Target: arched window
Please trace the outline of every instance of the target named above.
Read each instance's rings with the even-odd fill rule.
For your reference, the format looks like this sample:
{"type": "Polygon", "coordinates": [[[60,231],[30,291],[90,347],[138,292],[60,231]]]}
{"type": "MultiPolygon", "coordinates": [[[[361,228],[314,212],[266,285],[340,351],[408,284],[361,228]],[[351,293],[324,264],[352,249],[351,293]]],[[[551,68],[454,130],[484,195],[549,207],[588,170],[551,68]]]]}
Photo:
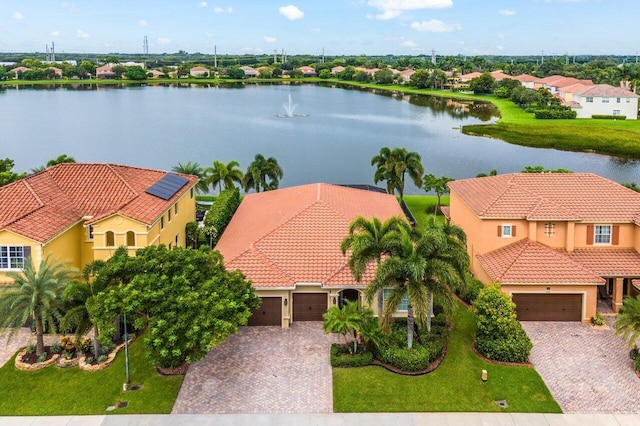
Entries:
{"type": "Polygon", "coordinates": [[[105,233],[106,239],[106,245],[107,247],[111,247],[115,246],[115,236],[113,231],[108,231],[105,233]]]}
{"type": "Polygon", "coordinates": [[[136,246],[135,233],[132,231],[128,231],[126,234],[126,245],[129,247],[134,247],[136,246]]]}

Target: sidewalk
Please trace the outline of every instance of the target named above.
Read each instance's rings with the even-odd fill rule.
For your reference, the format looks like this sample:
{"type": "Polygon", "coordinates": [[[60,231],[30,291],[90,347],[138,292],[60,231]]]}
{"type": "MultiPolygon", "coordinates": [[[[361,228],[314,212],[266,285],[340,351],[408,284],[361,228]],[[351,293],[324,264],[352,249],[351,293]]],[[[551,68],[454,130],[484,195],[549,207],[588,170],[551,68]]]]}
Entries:
{"type": "Polygon", "coordinates": [[[232,414],[210,415],[131,415],[85,416],[35,417],[0,417],[0,422],[3,426],[50,425],[84,426],[155,425],[163,426],[200,425],[232,426],[239,425],[264,425],[291,426],[300,425],[311,426],[315,425],[384,426],[415,425],[444,426],[458,425],[473,426],[535,426],[539,425],[558,426],[630,426],[640,424],[640,415],[588,414],[538,414],[516,413],[510,414],[490,413],[355,413],[353,414],[232,414]]]}

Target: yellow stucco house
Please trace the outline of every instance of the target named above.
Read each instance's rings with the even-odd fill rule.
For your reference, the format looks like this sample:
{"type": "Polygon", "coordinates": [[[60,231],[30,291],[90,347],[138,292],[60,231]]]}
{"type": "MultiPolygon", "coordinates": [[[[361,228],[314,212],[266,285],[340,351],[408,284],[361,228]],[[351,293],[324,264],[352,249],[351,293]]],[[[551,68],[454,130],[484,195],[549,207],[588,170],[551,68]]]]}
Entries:
{"type": "Polygon", "coordinates": [[[503,291],[513,297],[519,320],[587,321],[602,307],[618,312],[624,297],[638,294],[640,267],[640,194],[602,177],[588,173],[518,173],[454,181],[449,183],[451,195],[449,209],[442,209],[452,223],[463,228],[467,235],[467,247],[471,262],[471,272],[484,283],[501,282],[503,291]]]}
{"type": "Polygon", "coordinates": [[[66,163],[57,165],[0,188],[0,284],[10,283],[5,272],[23,268],[25,259],[31,256],[36,266],[46,255],[80,269],[93,260],[108,260],[119,246],[126,246],[133,254],[136,249],[151,245],[184,246],[186,239],[185,228],[187,223],[195,220],[195,187],[198,177],[142,168],[111,164],[66,163]]]}

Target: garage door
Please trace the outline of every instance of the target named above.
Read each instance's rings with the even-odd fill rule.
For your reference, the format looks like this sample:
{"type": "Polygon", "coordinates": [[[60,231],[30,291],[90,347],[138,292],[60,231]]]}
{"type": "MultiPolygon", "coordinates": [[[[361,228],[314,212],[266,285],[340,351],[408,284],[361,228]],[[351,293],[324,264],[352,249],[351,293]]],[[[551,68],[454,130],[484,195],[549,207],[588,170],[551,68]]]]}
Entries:
{"type": "Polygon", "coordinates": [[[520,321],[581,321],[582,317],[582,294],[534,294],[514,293],[512,297],[513,301],[516,305],[517,316],[520,321]]]}
{"type": "Polygon", "coordinates": [[[322,316],[327,310],[327,293],[293,293],[293,321],[322,321],[322,316]]]}
{"type": "Polygon", "coordinates": [[[261,297],[262,302],[260,306],[254,310],[248,321],[249,326],[282,326],[282,301],[281,297],[261,297]]]}

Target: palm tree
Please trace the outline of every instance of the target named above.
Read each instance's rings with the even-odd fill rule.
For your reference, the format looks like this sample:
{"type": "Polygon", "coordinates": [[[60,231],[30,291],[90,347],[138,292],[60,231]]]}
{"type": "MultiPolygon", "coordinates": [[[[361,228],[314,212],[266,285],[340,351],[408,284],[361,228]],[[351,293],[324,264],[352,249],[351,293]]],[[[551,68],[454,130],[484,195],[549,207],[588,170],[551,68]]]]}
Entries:
{"type": "Polygon", "coordinates": [[[397,190],[401,200],[403,199],[406,175],[407,173],[417,187],[421,187],[424,170],[421,161],[421,156],[415,152],[409,152],[405,148],[397,147],[392,150],[387,147],[383,147],[378,154],[372,158],[371,165],[377,167],[373,177],[375,183],[385,180],[387,181],[387,192],[394,194],[396,189],[397,190]]]}
{"type": "Polygon", "coordinates": [[[346,348],[347,346],[350,353],[355,353],[357,349],[357,338],[362,320],[364,316],[356,302],[348,301],[342,309],[336,306],[329,308],[323,316],[323,329],[325,333],[338,333],[342,335],[344,339],[346,348]],[[348,335],[352,335],[353,348],[349,344],[348,335]]]}
{"type": "Polygon", "coordinates": [[[172,171],[178,173],[196,176],[200,179],[196,187],[197,193],[206,193],[208,190],[208,185],[205,179],[204,173],[204,169],[196,162],[192,163],[190,161],[184,164],[180,163],[179,162],[176,166],[172,167],[172,171]]]}
{"type": "Polygon", "coordinates": [[[439,225],[435,220],[427,224],[425,231],[411,233],[401,228],[397,234],[398,244],[391,252],[390,256],[380,263],[374,279],[364,291],[370,303],[377,292],[388,289],[389,293],[382,312],[382,327],[385,332],[390,332],[392,316],[404,299],[407,298],[407,347],[412,348],[414,323],[416,320],[419,328],[426,328],[429,332],[433,313],[433,304],[434,298],[445,312],[450,312],[454,305],[451,288],[463,286],[465,281],[465,272],[468,267],[468,256],[463,242],[464,238],[461,229],[453,225],[439,225]]]}
{"type": "MultiPolygon", "coordinates": [[[[396,234],[401,227],[408,231],[410,228],[409,224],[403,218],[397,217],[392,217],[388,219],[383,223],[379,219],[374,217],[370,221],[362,217],[358,217],[350,224],[349,235],[344,238],[341,243],[341,250],[344,256],[348,250],[351,250],[349,261],[349,266],[357,282],[360,282],[363,274],[370,263],[375,260],[377,265],[380,264],[382,255],[389,254],[392,248],[397,245],[398,240],[396,234]]],[[[378,315],[382,319],[383,299],[383,294],[381,290],[378,294],[378,315]]]]}
{"type": "Polygon", "coordinates": [[[55,320],[59,320],[62,316],[61,311],[61,296],[66,287],[71,283],[76,273],[75,269],[69,267],[65,264],[52,262],[48,257],[42,260],[37,270],[34,267],[31,258],[27,258],[22,271],[12,271],[7,273],[7,277],[13,279],[14,283],[0,292],[0,327],[10,328],[9,339],[13,337],[27,320],[31,317],[35,325],[36,339],[36,355],[41,356],[44,352],[44,331],[47,326],[49,330],[55,331],[56,327],[55,320]]]}
{"type": "Polygon", "coordinates": [[[88,332],[92,327],[94,328],[93,341],[94,356],[97,358],[100,354],[100,343],[98,339],[99,332],[97,328],[91,320],[87,305],[97,294],[105,289],[108,283],[104,280],[92,280],[92,277],[100,270],[106,266],[106,262],[98,260],[88,263],[83,270],[82,275],[84,282],[76,281],[67,286],[62,295],[62,299],[73,306],[68,309],[61,321],[61,329],[67,329],[71,327],[75,328],[76,336],[79,338],[88,332]]]}
{"type": "Polygon", "coordinates": [[[222,186],[224,183],[224,189],[231,189],[235,188],[234,182],[242,185],[244,174],[240,168],[238,161],[233,160],[225,164],[216,160],[213,163],[212,167],[209,167],[204,170],[206,184],[214,189],[217,185],[221,193],[222,191],[222,186]]]}
{"type": "Polygon", "coordinates": [[[624,340],[628,342],[629,347],[633,347],[640,336],[640,296],[633,298],[625,298],[623,301],[623,305],[620,310],[620,313],[617,320],[614,324],[616,334],[620,335],[624,340]]]}
{"type": "Polygon", "coordinates": [[[255,189],[258,193],[261,189],[265,191],[277,189],[279,185],[279,180],[283,178],[283,171],[274,157],[270,157],[266,159],[263,155],[258,154],[254,157],[254,161],[249,166],[242,182],[245,192],[247,192],[251,189],[255,189]]]}

